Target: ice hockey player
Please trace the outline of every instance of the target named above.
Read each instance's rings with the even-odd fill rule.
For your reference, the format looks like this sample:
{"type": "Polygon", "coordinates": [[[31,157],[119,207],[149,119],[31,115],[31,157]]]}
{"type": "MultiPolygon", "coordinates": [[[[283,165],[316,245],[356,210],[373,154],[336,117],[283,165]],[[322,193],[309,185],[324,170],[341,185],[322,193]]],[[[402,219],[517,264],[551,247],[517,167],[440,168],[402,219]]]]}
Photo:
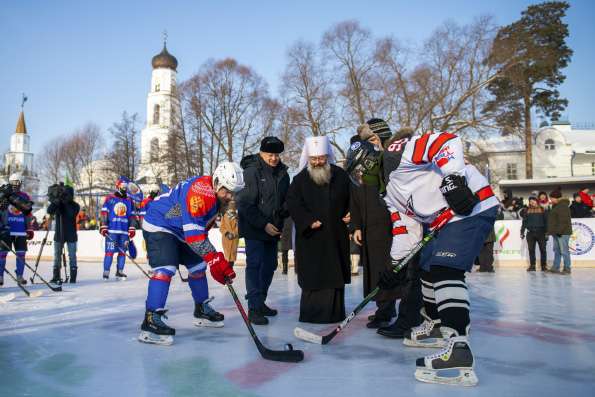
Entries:
{"type": "Polygon", "coordinates": [[[125,280],[127,275],[123,272],[126,258],[124,251],[126,251],[129,241],[135,236],[136,232],[134,225],[135,218],[133,210],[133,203],[131,199],[127,194],[127,186],[129,181],[126,177],[120,176],[116,182],[116,188],[115,192],[106,196],[101,212],[101,217],[100,234],[105,237],[105,249],[103,279],[108,281],[114,253],[118,252],[117,259],[117,266],[116,277],[120,280],[125,280]]]}
{"type": "MultiPolygon", "coordinates": [[[[27,283],[26,279],[23,276],[25,264],[25,257],[27,249],[27,240],[31,240],[34,236],[34,232],[31,226],[32,214],[25,214],[21,211],[12,205],[8,205],[7,212],[7,221],[10,231],[10,240],[6,241],[10,247],[14,249],[17,255],[16,260],[16,273],[18,282],[23,285],[27,283]]],[[[30,201],[29,195],[21,190],[23,179],[21,173],[15,173],[9,176],[9,183],[12,187],[13,192],[17,194],[25,200],[30,201]]],[[[2,285],[5,266],[8,252],[7,248],[0,244],[0,285],[2,285]]]]}
{"type": "Polygon", "coordinates": [[[143,234],[146,244],[149,263],[154,271],[149,281],[145,315],[139,338],[140,342],[168,345],[172,344],[175,331],[163,321],[170,282],[180,264],[186,266],[188,273],[188,282],[195,304],[194,317],[196,326],[215,327],[223,327],[224,316],[213,309],[209,304],[206,272],[207,266],[213,278],[222,284],[235,278],[234,270],[225,259],[223,253],[217,252],[209,240],[208,231],[214,223],[220,206],[232,200],[234,194],[244,187],[242,168],[230,161],[219,164],[212,176],[196,176],[178,184],[166,193],[156,197],[149,207],[143,225],[143,234]]]}
{"type": "MultiPolygon", "coordinates": [[[[470,270],[488,233],[492,230],[499,204],[487,181],[476,168],[464,162],[462,140],[455,135],[445,132],[412,136],[409,131],[393,136],[382,157],[384,176],[387,186],[386,200],[393,223],[393,240],[390,257],[395,265],[422,239],[423,228],[430,228],[441,221],[437,217],[447,208],[451,208],[455,215],[422,251],[420,260],[422,288],[424,307],[422,314],[425,320],[421,325],[412,329],[404,339],[404,345],[419,347],[442,347],[441,351],[417,360],[415,378],[424,382],[471,386],[477,384],[478,380],[473,369],[474,360],[468,340],[469,330],[469,296],[465,280],[465,272],[470,270]],[[458,370],[458,375],[453,377],[444,376],[444,370],[458,370]]],[[[381,275],[379,285],[387,290],[401,284],[406,273],[403,269],[397,273],[387,270],[381,275]]],[[[361,166],[359,170],[355,167],[355,174],[367,166],[364,158],[359,162],[361,166]]]]}

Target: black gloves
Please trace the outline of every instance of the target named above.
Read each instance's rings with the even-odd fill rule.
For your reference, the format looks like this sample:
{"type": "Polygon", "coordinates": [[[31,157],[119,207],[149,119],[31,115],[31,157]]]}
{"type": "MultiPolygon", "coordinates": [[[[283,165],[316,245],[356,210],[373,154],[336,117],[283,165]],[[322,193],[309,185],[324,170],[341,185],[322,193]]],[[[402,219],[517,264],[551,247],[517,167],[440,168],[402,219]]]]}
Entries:
{"type": "Polygon", "coordinates": [[[465,177],[460,175],[453,174],[445,177],[442,181],[440,188],[440,190],[449,206],[456,214],[466,216],[470,215],[479,200],[469,188],[465,177]]]}
{"type": "Polygon", "coordinates": [[[389,290],[394,288],[400,285],[405,283],[407,279],[407,266],[404,267],[397,272],[393,271],[394,266],[399,262],[393,262],[393,265],[389,268],[380,273],[380,278],[378,284],[379,287],[384,290],[389,290]]]}

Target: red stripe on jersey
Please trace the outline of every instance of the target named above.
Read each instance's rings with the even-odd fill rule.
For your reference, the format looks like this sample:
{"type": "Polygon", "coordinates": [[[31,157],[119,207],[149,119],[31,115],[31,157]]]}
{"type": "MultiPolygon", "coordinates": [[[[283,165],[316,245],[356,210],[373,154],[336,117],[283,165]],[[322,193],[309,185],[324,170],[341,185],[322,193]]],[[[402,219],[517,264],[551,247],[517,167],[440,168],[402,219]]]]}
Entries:
{"type": "Polygon", "coordinates": [[[159,272],[155,272],[151,278],[151,280],[154,280],[168,282],[168,283],[171,282],[172,277],[166,274],[159,272]]]}
{"type": "Polygon", "coordinates": [[[424,135],[423,135],[415,142],[414,149],[412,157],[412,160],[414,164],[420,164],[424,163],[423,159],[424,155],[430,135],[431,134],[426,134],[424,135]]]}
{"type": "Polygon", "coordinates": [[[399,213],[398,212],[394,212],[392,213],[391,214],[391,220],[393,223],[397,221],[401,220],[401,217],[399,213]]]}
{"type": "Polygon", "coordinates": [[[206,239],[206,235],[205,234],[201,234],[201,235],[192,236],[188,236],[185,238],[186,242],[191,243],[204,241],[206,239]]]}
{"type": "Polygon", "coordinates": [[[480,199],[478,200],[483,201],[495,195],[491,187],[489,185],[482,188],[475,193],[475,195],[480,199]]]}
{"type": "Polygon", "coordinates": [[[393,237],[395,235],[407,234],[408,232],[407,227],[405,226],[400,226],[392,229],[392,233],[393,237]]]}
{"type": "Polygon", "coordinates": [[[432,161],[433,157],[437,154],[444,144],[450,140],[456,138],[456,135],[448,133],[444,132],[446,133],[441,133],[438,137],[430,146],[428,152],[428,157],[429,161],[432,161]]]}

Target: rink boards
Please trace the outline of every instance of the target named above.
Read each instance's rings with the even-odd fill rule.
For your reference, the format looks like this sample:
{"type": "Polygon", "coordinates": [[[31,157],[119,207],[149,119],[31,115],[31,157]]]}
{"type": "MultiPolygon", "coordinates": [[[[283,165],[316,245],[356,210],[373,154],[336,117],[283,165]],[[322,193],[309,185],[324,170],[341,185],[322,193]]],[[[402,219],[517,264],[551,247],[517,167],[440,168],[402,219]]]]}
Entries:
{"type": "MultiPolygon", "coordinates": [[[[495,225],[496,240],[494,244],[494,253],[497,263],[503,265],[524,265],[528,257],[526,240],[520,240],[521,221],[513,220],[507,221],[497,221],[495,225]]],[[[569,244],[573,263],[578,265],[595,266],[595,219],[588,218],[584,219],[572,219],[573,232],[569,244]]],[[[82,261],[100,261],[104,254],[104,238],[96,231],[78,231],[78,259],[82,261]]],[[[37,231],[33,240],[29,241],[28,260],[36,260],[45,233],[37,231]]],[[[134,238],[138,251],[138,262],[146,262],[146,250],[142,236],[140,232],[134,238]]],[[[53,232],[50,232],[42,254],[42,259],[49,260],[53,257],[53,232]]],[[[209,233],[209,239],[217,249],[222,250],[220,229],[212,229],[209,233]]],[[[240,239],[237,261],[241,263],[245,261],[244,241],[240,239]]],[[[549,238],[547,246],[548,252],[548,262],[553,258],[552,238],[549,238]]]]}

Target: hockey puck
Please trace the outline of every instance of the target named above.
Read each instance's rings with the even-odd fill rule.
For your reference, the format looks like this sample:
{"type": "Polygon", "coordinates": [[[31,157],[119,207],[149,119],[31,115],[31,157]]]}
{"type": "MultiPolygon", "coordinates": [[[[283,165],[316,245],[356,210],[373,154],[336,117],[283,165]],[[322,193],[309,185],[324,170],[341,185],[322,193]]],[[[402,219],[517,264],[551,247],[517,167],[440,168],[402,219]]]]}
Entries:
{"type": "Polygon", "coordinates": [[[284,346],[284,350],[287,351],[293,351],[293,347],[292,344],[288,343],[284,346]]]}

